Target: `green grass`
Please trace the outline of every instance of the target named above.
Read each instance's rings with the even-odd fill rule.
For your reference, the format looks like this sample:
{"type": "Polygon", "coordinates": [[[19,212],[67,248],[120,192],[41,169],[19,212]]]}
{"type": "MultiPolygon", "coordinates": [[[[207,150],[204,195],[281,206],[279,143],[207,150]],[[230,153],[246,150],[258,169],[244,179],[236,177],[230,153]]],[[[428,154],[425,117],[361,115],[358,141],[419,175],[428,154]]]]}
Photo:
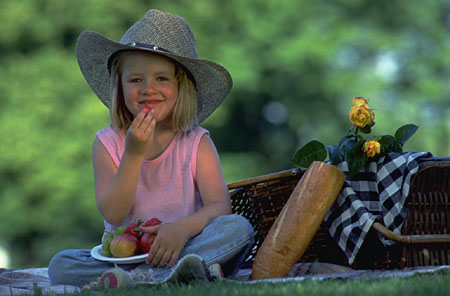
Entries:
{"type": "Polygon", "coordinates": [[[450,270],[448,269],[429,274],[424,274],[403,278],[354,279],[340,280],[308,280],[300,282],[239,284],[241,283],[217,282],[210,283],[202,282],[194,282],[187,286],[171,285],[152,287],[142,287],[130,289],[114,290],[100,292],[94,291],[85,291],[76,295],[94,295],[98,296],[109,295],[142,296],[140,295],[177,296],[193,296],[206,295],[211,296],[252,295],[264,296],[281,295],[351,295],[363,296],[374,295],[386,296],[389,295],[422,295],[428,296],[435,295],[450,295],[450,270]]]}

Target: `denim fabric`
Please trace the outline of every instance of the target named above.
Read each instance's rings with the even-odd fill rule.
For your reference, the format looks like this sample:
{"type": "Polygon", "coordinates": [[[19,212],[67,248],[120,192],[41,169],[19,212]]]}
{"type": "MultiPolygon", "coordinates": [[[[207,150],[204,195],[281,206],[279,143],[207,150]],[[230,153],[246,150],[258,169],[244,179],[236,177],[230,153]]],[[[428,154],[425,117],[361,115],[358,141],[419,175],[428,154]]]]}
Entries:
{"type": "MultiPolygon", "coordinates": [[[[253,244],[253,229],[251,225],[244,217],[233,214],[218,217],[205,227],[200,234],[190,239],[180,254],[180,258],[188,254],[196,254],[203,258],[207,265],[218,263],[221,265],[225,275],[233,275],[237,273],[240,266],[248,255],[253,244]]],[[[48,269],[48,274],[53,285],[67,285],[82,286],[96,280],[105,271],[114,267],[112,263],[105,262],[97,260],[90,256],[90,250],[85,250],[69,249],[57,253],[51,260],[48,269]]],[[[142,270],[153,269],[152,281],[162,281],[170,275],[171,268],[154,268],[144,263],[139,264],[121,264],[120,267],[126,270],[131,270],[137,268],[142,270]]]]}

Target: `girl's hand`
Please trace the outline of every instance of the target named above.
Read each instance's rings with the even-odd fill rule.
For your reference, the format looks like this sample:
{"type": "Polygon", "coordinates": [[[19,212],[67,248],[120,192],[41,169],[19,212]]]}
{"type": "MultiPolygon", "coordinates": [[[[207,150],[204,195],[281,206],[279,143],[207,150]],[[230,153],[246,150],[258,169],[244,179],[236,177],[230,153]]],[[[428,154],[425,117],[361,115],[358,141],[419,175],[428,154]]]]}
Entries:
{"type": "Polygon", "coordinates": [[[143,232],[158,233],[149,252],[146,263],[152,266],[165,267],[175,265],[181,252],[189,238],[187,231],[185,231],[183,227],[174,222],[175,223],[167,223],[156,225],[157,226],[139,227],[143,232]]]}
{"type": "Polygon", "coordinates": [[[126,135],[125,146],[125,150],[129,153],[136,155],[143,156],[150,144],[153,138],[156,121],[154,114],[154,110],[144,107],[139,112],[136,116],[129,128],[126,135]]]}

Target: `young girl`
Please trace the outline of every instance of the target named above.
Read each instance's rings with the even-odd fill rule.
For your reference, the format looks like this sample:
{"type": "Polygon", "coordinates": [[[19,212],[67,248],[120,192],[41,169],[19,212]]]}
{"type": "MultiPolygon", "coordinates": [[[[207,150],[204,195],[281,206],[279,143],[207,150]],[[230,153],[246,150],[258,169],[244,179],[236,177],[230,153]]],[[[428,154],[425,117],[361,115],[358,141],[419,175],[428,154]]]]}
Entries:
{"type": "MultiPolygon", "coordinates": [[[[210,61],[198,59],[195,39],[188,25],[183,18],[156,10],[150,10],[147,14],[126,31],[120,42],[112,41],[95,32],[83,31],[78,40],[76,50],[80,68],[88,83],[103,103],[110,109],[111,125],[98,131],[93,146],[93,160],[97,206],[104,219],[105,231],[109,231],[121,225],[127,225],[140,219],[145,220],[155,217],[164,222],[158,226],[141,227],[141,231],[157,234],[145,262],[121,265],[123,270],[151,270],[151,277],[146,281],[163,281],[170,273],[172,268],[180,259],[189,254],[197,254],[208,265],[219,263],[226,275],[235,274],[248,253],[253,241],[253,229],[247,220],[240,216],[231,214],[230,200],[215,147],[206,130],[197,126],[218,107],[231,90],[232,80],[226,69],[210,61]]],[[[82,286],[96,280],[101,275],[99,284],[114,286],[117,268],[112,272],[113,263],[95,260],[90,254],[90,250],[65,250],[52,257],[48,271],[52,284],[66,284],[82,286]]]]}

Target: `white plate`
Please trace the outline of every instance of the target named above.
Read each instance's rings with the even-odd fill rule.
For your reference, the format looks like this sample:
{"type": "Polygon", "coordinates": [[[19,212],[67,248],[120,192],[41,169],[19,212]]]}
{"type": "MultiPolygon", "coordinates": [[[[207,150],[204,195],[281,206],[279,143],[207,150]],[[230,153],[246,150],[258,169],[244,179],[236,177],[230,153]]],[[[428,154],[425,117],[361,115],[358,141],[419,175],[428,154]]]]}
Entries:
{"type": "Polygon", "coordinates": [[[96,259],[101,261],[105,261],[113,263],[122,264],[128,264],[144,262],[148,254],[144,254],[128,257],[120,258],[112,257],[108,257],[104,256],[99,253],[99,249],[103,246],[99,245],[91,249],[91,256],[96,259]]]}

